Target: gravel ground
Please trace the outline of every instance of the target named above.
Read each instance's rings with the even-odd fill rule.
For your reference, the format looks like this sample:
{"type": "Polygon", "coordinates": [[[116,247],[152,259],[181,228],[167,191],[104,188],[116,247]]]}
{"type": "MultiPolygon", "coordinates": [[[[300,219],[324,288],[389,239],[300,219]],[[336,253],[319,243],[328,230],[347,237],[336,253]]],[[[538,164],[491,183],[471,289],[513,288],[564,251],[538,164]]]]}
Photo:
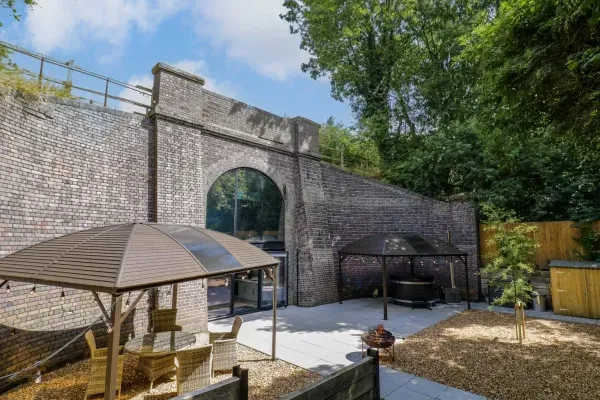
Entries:
{"type": "Polygon", "coordinates": [[[431,380],[498,400],[541,400],[600,399],[600,326],[530,318],[526,319],[526,338],[521,346],[516,339],[514,316],[486,311],[468,311],[429,327],[397,344],[395,349],[396,359],[393,363],[389,357],[382,357],[382,364],[431,380]]]}
{"type": "MultiPolygon", "coordinates": [[[[319,379],[319,375],[280,360],[273,362],[268,355],[238,344],[238,359],[242,368],[249,368],[249,398],[259,400],[276,399],[286,394],[306,386],[319,379]]],[[[64,367],[58,370],[44,374],[42,384],[29,383],[20,386],[0,396],[0,398],[7,400],[78,400],[84,397],[89,369],[89,362],[85,360],[64,367]]],[[[138,357],[127,354],[125,358],[121,400],[166,400],[175,396],[175,382],[174,373],[155,381],[155,387],[149,392],[149,382],[145,376],[137,371],[138,357]]],[[[215,375],[213,382],[217,382],[231,377],[231,373],[221,373],[215,375]]],[[[102,395],[92,396],[92,399],[102,399],[102,395]]]]}

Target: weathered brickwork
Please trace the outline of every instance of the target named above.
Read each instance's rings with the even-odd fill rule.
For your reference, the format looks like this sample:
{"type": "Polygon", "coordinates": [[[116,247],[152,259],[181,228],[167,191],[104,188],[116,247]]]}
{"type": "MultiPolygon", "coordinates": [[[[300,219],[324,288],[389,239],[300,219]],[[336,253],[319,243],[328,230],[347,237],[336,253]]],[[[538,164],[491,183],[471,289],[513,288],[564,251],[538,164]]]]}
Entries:
{"type": "MultiPolygon", "coordinates": [[[[364,178],[321,163],[323,180],[328,203],[329,227],[331,233],[333,256],[336,267],[335,275],[338,276],[338,258],[336,250],[365,236],[386,232],[415,232],[445,240],[449,231],[452,242],[460,248],[470,253],[470,288],[477,291],[477,245],[475,215],[467,203],[447,203],[428,198],[397,187],[386,185],[374,180],[364,178]]],[[[370,258],[354,257],[343,262],[343,273],[346,296],[370,295],[374,288],[381,287],[382,275],[380,266],[377,261],[370,258]]],[[[429,275],[434,275],[438,283],[446,288],[450,286],[449,268],[444,260],[423,259],[423,264],[417,260],[415,272],[429,275]]],[[[410,269],[408,260],[403,260],[398,263],[392,263],[389,270],[392,275],[405,275],[410,269]]],[[[464,266],[458,259],[455,268],[458,287],[465,288],[464,266]]],[[[330,282],[328,291],[333,292],[337,289],[337,282],[330,282]]]]}
{"type": "MultiPolygon", "coordinates": [[[[205,90],[203,79],[159,63],[154,69],[153,108],[149,118],[72,101],[26,102],[10,96],[0,100],[0,257],[41,241],[90,227],[136,221],[153,221],[205,226],[207,192],[217,178],[231,169],[243,167],[261,171],[277,185],[284,199],[283,234],[289,256],[288,287],[289,304],[310,306],[336,301],[338,293],[337,249],[366,235],[389,231],[405,231],[425,234],[444,239],[449,231],[455,244],[470,252],[471,272],[477,271],[476,223],[473,211],[466,203],[437,201],[394,187],[348,173],[320,162],[318,125],[302,117],[284,118],[205,90]]],[[[101,315],[89,293],[68,289],[64,301],[60,300],[61,288],[38,286],[36,294],[28,295],[32,286],[11,282],[11,293],[0,290],[0,373],[13,371],[28,365],[61,346],[101,315]]],[[[187,331],[203,331],[207,329],[206,281],[179,283],[177,300],[178,322],[187,331]]],[[[173,288],[165,286],[148,291],[127,320],[121,340],[150,331],[152,309],[172,307],[173,288]]],[[[344,263],[344,278],[348,296],[368,295],[381,281],[380,267],[360,260],[349,260],[344,263]]],[[[449,285],[447,268],[433,263],[417,264],[417,271],[435,274],[440,284],[449,285]]],[[[80,358],[86,353],[84,340],[80,340],[49,365],[80,358]]],[[[105,326],[100,323],[94,327],[99,344],[103,347],[105,326]]],[[[392,273],[406,271],[406,261],[390,267],[392,273]]],[[[458,285],[464,286],[464,270],[460,264],[457,268],[458,285]]],[[[470,274],[471,288],[477,290],[477,276],[470,274]]],[[[108,295],[102,299],[108,305],[108,295]]]]}
{"type": "MultiPolygon", "coordinates": [[[[64,100],[56,100],[43,103],[24,102],[17,97],[8,95],[0,100],[0,257],[36,243],[72,232],[96,226],[148,220],[150,200],[148,142],[153,133],[151,121],[140,116],[64,100]]],[[[0,373],[15,371],[45,356],[72,338],[102,314],[89,292],[65,289],[65,298],[61,300],[61,288],[38,285],[34,294],[28,294],[33,286],[11,282],[11,293],[0,289],[0,373]]],[[[125,324],[122,339],[141,333],[148,324],[147,301],[142,299],[125,324]]],[[[85,355],[85,343],[81,339],[68,351],[53,359],[51,365],[85,355]]],[[[98,324],[95,328],[100,346],[105,342],[104,325],[98,324]]]]}

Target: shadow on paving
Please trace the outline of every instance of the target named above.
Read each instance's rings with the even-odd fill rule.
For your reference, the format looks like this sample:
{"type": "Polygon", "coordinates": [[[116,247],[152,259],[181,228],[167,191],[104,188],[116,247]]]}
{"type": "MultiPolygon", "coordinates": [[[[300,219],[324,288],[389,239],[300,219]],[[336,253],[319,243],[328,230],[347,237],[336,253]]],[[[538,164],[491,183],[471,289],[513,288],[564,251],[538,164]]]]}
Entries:
{"type": "Polygon", "coordinates": [[[392,363],[388,357],[382,357],[382,364],[434,381],[499,400],[527,399],[536,400],[558,399],[563,400],[600,398],[600,326],[576,324],[559,321],[530,318],[526,319],[526,338],[521,346],[516,340],[514,316],[486,311],[468,311],[432,326],[408,338],[402,343],[396,345],[396,360],[392,363]]]}

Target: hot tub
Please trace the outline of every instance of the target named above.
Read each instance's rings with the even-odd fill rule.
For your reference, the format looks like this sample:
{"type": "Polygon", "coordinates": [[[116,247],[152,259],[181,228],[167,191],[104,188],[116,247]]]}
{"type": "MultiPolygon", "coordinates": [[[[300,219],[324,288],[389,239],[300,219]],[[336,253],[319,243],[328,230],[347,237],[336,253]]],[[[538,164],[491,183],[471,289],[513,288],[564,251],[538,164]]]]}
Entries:
{"type": "Polygon", "coordinates": [[[422,305],[426,306],[429,308],[435,304],[437,295],[434,285],[435,281],[433,276],[418,277],[416,276],[410,276],[408,277],[391,277],[390,281],[392,301],[397,304],[406,305],[410,305],[414,308],[415,306],[422,305]]]}

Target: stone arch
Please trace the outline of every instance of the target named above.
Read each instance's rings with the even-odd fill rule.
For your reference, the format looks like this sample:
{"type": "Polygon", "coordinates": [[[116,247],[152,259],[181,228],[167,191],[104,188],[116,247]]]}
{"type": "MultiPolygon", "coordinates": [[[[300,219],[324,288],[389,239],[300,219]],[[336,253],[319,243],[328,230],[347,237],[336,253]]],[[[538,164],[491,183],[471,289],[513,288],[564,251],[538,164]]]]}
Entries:
{"type": "Polygon", "coordinates": [[[293,190],[293,183],[286,181],[276,169],[264,160],[250,159],[246,157],[243,158],[233,157],[228,159],[224,159],[206,168],[205,173],[205,179],[204,196],[206,201],[208,192],[214,183],[220,176],[229,171],[240,168],[247,168],[256,170],[262,173],[274,182],[280,191],[286,203],[289,202],[290,190],[293,190]]]}
{"type": "Polygon", "coordinates": [[[284,238],[286,245],[286,249],[291,250],[296,248],[294,229],[295,225],[294,216],[296,193],[296,189],[293,181],[287,180],[277,169],[264,159],[234,156],[215,163],[206,168],[204,180],[204,195],[203,204],[207,204],[209,191],[213,184],[220,176],[229,171],[240,168],[247,168],[256,170],[262,173],[275,183],[282,196],[284,204],[284,238]]]}

